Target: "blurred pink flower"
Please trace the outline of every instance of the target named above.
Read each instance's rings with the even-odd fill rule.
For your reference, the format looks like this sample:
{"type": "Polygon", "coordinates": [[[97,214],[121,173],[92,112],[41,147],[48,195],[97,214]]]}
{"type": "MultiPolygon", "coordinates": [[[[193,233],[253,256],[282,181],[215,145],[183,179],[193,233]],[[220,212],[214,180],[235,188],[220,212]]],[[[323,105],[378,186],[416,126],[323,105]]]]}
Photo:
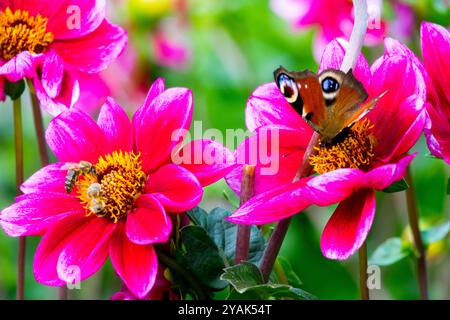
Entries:
{"type": "Polygon", "coordinates": [[[135,295],[124,285],[120,291],[115,293],[111,298],[111,300],[180,300],[180,296],[176,291],[172,289],[172,283],[164,277],[164,272],[165,268],[160,265],[158,266],[158,270],[155,282],[152,288],[145,297],[140,299],[135,295]]]}
{"type": "MultiPolygon", "coordinates": [[[[247,104],[247,124],[250,130],[257,128],[257,136],[261,130],[291,131],[293,142],[282,142],[283,137],[280,133],[280,144],[291,144],[287,151],[272,156],[279,156],[284,162],[277,177],[256,177],[268,182],[265,193],[263,184],[257,190],[258,194],[243,205],[228,220],[236,223],[249,224],[263,224],[273,222],[294,215],[312,204],[323,206],[340,203],[324,229],[321,241],[322,252],[327,257],[333,259],[346,259],[362,245],[367,236],[372,224],[375,212],[375,190],[382,190],[403,177],[406,169],[414,156],[407,153],[420,136],[426,119],[425,114],[426,87],[422,72],[413,59],[397,52],[402,49],[401,44],[387,37],[385,41],[386,53],[375,61],[371,68],[361,54],[353,73],[364,85],[369,94],[369,99],[376,97],[388,90],[386,94],[378,101],[377,107],[364,118],[354,125],[344,140],[329,147],[320,147],[316,155],[310,158],[310,163],[319,175],[291,183],[301,163],[301,157],[312,132],[306,129],[299,115],[295,113],[273,83],[265,84],[257,89],[247,104]],[[398,79],[402,79],[402,85],[398,86],[398,79]]],[[[344,55],[346,42],[335,40],[326,47],[320,66],[319,71],[330,68],[339,69],[344,55]]],[[[239,184],[234,173],[227,177],[227,181],[234,190],[239,191],[239,184]]],[[[261,171],[261,165],[256,165],[256,172],[261,171]]],[[[239,160],[239,147],[236,156],[239,160]]]]}
{"type": "Polygon", "coordinates": [[[422,49],[423,63],[429,77],[429,105],[427,109],[429,120],[424,130],[431,153],[436,156],[442,158],[450,165],[450,34],[449,30],[439,25],[427,22],[421,24],[421,45],[422,49]]]}
{"type": "MultiPolygon", "coordinates": [[[[201,156],[199,162],[188,166],[193,172],[172,162],[172,153],[179,148],[190,125],[193,111],[192,93],[186,88],[173,88],[166,90],[163,80],[158,79],[151,88],[144,104],[135,114],[131,122],[122,108],[109,98],[102,108],[97,122],[93,121],[87,114],[79,111],[68,111],[62,113],[51,121],[46,132],[47,143],[59,161],[41,169],[22,184],[21,189],[24,195],[17,197],[15,203],[2,211],[0,215],[0,224],[9,236],[43,235],[34,258],[34,272],[37,282],[47,285],[61,286],[68,282],[84,280],[96,272],[109,256],[116,271],[125,284],[136,297],[144,298],[154,285],[157,273],[158,263],[153,244],[166,242],[171,234],[172,224],[167,212],[183,212],[196,206],[202,198],[202,186],[220,179],[227,173],[229,164],[205,162],[201,156]],[[67,193],[67,182],[68,168],[79,168],[81,164],[86,169],[73,180],[74,189],[67,193]],[[74,274],[79,269],[78,279],[74,274]]],[[[229,151],[216,142],[197,140],[216,153],[231,156],[229,151]]],[[[202,152],[202,150],[183,146],[184,152],[202,152]]]]}
{"type": "MultiPolygon", "coordinates": [[[[0,76],[11,82],[15,82],[23,78],[32,79],[38,97],[43,108],[53,116],[72,107],[76,102],[80,94],[78,79],[83,74],[95,74],[105,69],[125,48],[127,41],[126,32],[121,28],[108,22],[105,17],[106,11],[106,0],[81,0],[67,1],[31,0],[27,1],[13,0],[7,0],[0,3],[0,76]]],[[[96,87],[90,87],[92,93],[96,93],[96,87]]],[[[4,80],[3,78],[0,82],[0,92],[4,80]]],[[[2,92],[0,98],[5,98],[2,92]]]]}
{"type": "MultiPolygon", "coordinates": [[[[302,28],[316,26],[318,30],[314,45],[314,56],[319,60],[327,43],[338,37],[342,37],[348,40],[350,36],[353,24],[353,8],[352,1],[343,0],[272,0],[269,2],[274,12],[291,23],[294,28],[302,28]]],[[[373,45],[381,42],[385,35],[385,22],[381,20],[381,0],[368,0],[369,22],[369,26],[366,38],[366,44],[373,45]]]]}
{"type": "Polygon", "coordinates": [[[186,44],[179,39],[170,38],[168,34],[160,29],[155,32],[151,36],[153,47],[154,58],[156,63],[162,66],[171,68],[176,69],[182,69],[186,66],[189,61],[190,57],[190,53],[188,48],[186,44]]]}

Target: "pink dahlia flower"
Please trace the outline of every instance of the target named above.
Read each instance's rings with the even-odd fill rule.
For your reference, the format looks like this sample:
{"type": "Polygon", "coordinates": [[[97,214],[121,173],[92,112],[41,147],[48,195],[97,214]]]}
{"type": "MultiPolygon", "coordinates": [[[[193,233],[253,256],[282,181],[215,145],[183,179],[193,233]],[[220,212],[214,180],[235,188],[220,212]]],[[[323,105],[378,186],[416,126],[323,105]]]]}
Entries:
{"type": "MultiPolygon", "coordinates": [[[[247,124],[250,130],[257,130],[255,137],[265,130],[280,130],[280,152],[270,156],[271,160],[283,162],[277,175],[265,177],[257,176],[256,181],[258,195],[251,199],[227,219],[235,223],[250,224],[265,224],[291,216],[312,204],[323,206],[340,203],[322,233],[321,246],[324,256],[333,259],[346,259],[351,255],[363,244],[371,227],[375,212],[375,190],[381,190],[402,178],[408,165],[415,155],[406,155],[420,136],[426,119],[425,112],[426,87],[423,74],[412,58],[399,53],[404,47],[399,43],[389,38],[385,40],[386,52],[370,68],[362,54],[353,73],[362,82],[369,94],[370,99],[388,91],[379,101],[376,108],[351,128],[345,139],[327,147],[318,147],[316,154],[309,159],[313,169],[320,175],[303,179],[295,183],[291,183],[299,166],[307,142],[311,137],[312,130],[308,129],[301,118],[292,109],[273,83],[265,84],[257,89],[247,104],[247,124]],[[263,193],[265,182],[268,189],[274,188],[263,193]],[[288,136],[291,133],[291,141],[284,141],[288,136]],[[402,85],[398,85],[398,79],[402,79],[402,85]]],[[[342,41],[335,40],[326,47],[320,66],[320,70],[331,68],[339,69],[343,58],[346,44],[342,41]]],[[[238,191],[239,185],[235,169],[227,179],[231,187],[238,191]]],[[[256,171],[261,171],[262,166],[257,162],[256,171]]],[[[241,155],[239,147],[236,156],[238,160],[241,155]]]]}
{"type": "MultiPolygon", "coordinates": [[[[43,167],[20,186],[24,194],[16,198],[16,202],[2,211],[0,217],[0,224],[9,236],[44,235],[34,257],[34,272],[37,282],[47,285],[61,286],[76,279],[80,281],[94,274],[109,256],[117,273],[132,293],[139,298],[145,297],[153,286],[157,275],[158,263],[153,244],[167,242],[173,226],[167,213],[183,212],[196,206],[202,198],[202,186],[221,178],[232,164],[199,161],[183,167],[172,162],[172,154],[177,152],[190,125],[193,108],[192,94],[189,90],[182,88],[165,89],[163,80],[159,79],[151,87],[146,101],[130,121],[123,109],[109,98],[103,107],[96,123],[87,114],[79,111],[65,111],[51,121],[46,132],[47,143],[60,162],[43,167]]],[[[199,145],[210,154],[223,155],[225,160],[233,159],[231,153],[217,142],[198,140],[183,146],[183,152],[203,152],[198,148],[190,148],[194,144],[199,145]]]]}
{"type": "Polygon", "coordinates": [[[425,131],[429,148],[432,154],[443,159],[450,165],[450,32],[445,28],[436,24],[425,22],[421,24],[421,42],[423,62],[430,80],[428,85],[429,91],[429,100],[430,104],[427,109],[429,117],[429,121],[426,126],[425,131]]]}
{"type": "MultiPolygon", "coordinates": [[[[318,34],[315,39],[314,50],[315,57],[319,60],[326,45],[335,38],[341,37],[349,39],[352,30],[353,22],[353,6],[352,1],[342,0],[271,0],[270,4],[275,13],[292,24],[294,28],[301,28],[317,26],[318,30],[318,34]]],[[[368,0],[368,7],[370,23],[366,39],[366,44],[375,44],[380,43],[385,35],[385,23],[381,19],[381,0],[368,0]]]]}
{"type": "MultiPolygon", "coordinates": [[[[5,98],[2,88],[6,79],[12,83],[24,78],[32,79],[38,97],[44,109],[52,115],[56,115],[74,105],[80,93],[77,74],[82,73],[95,74],[105,69],[122,51],[126,47],[127,39],[126,32],[118,26],[112,24],[105,18],[106,12],[106,0],[79,0],[69,1],[29,0],[25,1],[15,0],[7,0],[0,2],[0,99],[5,98]]],[[[96,92],[96,87],[91,87],[91,92],[96,92]]]]}

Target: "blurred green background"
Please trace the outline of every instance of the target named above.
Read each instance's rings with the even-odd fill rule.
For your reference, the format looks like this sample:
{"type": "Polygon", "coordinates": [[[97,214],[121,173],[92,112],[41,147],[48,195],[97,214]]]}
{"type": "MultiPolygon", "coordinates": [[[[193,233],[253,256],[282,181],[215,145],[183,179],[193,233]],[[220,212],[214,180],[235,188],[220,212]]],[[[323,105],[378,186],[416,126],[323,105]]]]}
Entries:
{"type": "MultiPolygon", "coordinates": [[[[169,68],[156,64],[149,35],[164,19],[178,17],[167,0],[151,1],[158,4],[146,5],[143,1],[108,1],[110,19],[124,26],[129,32],[130,42],[128,50],[133,50],[138,57],[133,76],[126,74],[117,75],[138,82],[144,91],[156,77],[164,77],[168,87],[183,86],[193,90],[195,108],[194,120],[202,120],[204,129],[217,128],[223,132],[227,129],[245,128],[244,111],[246,100],[258,85],[272,80],[272,71],[280,65],[293,69],[318,69],[312,55],[313,29],[294,31],[287,23],[271,11],[268,0],[192,0],[182,18],[186,20],[176,32],[181,32],[190,51],[190,59],[182,69],[169,68]]],[[[310,208],[306,212],[296,216],[282,248],[282,255],[288,259],[304,284],[302,288],[322,299],[359,299],[357,254],[346,262],[328,261],[322,256],[319,245],[321,232],[333,208],[310,208]]],[[[450,171],[443,161],[429,157],[423,136],[415,148],[420,153],[411,165],[423,227],[434,226],[450,219],[449,207],[450,203],[446,194],[446,186],[450,171]]],[[[382,242],[391,237],[398,236],[406,239],[407,214],[404,192],[392,194],[378,194],[376,219],[368,240],[369,256],[382,242]]],[[[13,132],[11,102],[0,104],[0,209],[13,202],[15,191],[13,132]]],[[[373,299],[416,299],[419,295],[415,275],[415,263],[408,257],[393,265],[381,269],[382,285],[380,290],[371,290],[373,299]]],[[[449,243],[448,238],[430,247],[428,262],[431,299],[450,299],[450,266],[449,243]]],[[[81,284],[81,290],[72,290],[69,294],[72,299],[107,299],[122,286],[108,261],[100,272],[81,284]]],[[[0,299],[13,299],[15,294],[17,247],[18,241],[0,232],[0,299]]],[[[28,93],[23,95],[25,139],[25,177],[29,176],[40,167],[28,93]]],[[[35,283],[32,270],[32,259],[39,238],[29,238],[27,248],[26,299],[56,299],[58,290],[35,283]]],[[[440,1],[408,1],[414,4],[418,21],[425,19],[443,24],[448,22],[448,11],[442,10],[440,1]]],[[[207,188],[201,207],[208,209],[218,206],[231,208],[223,196],[223,189],[231,193],[223,180],[207,188]]],[[[114,90],[110,93],[126,108],[135,109],[143,98],[137,98],[132,103],[114,90]]],[[[381,46],[364,50],[370,63],[384,51],[381,46]]],[[[418,26],[409,45],[418,53],[418,26]]],[[[383,14],[390,15],[388,7],[383,14]]],[[[51,119],[46,115],[46,124],[51,119]]]]}

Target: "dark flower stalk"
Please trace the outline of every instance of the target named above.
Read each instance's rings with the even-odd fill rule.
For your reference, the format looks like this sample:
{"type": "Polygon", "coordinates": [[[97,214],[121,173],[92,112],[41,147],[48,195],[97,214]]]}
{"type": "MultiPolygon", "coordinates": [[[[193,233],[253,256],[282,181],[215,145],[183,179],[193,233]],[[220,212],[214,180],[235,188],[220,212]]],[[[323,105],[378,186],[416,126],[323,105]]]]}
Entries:
{"type": "Polygon", "coordinates": [[[42,167],[43,167],[49,164],[49,158],[46,146],[44,128],[40,103],[38,99],[33,85],[31,81],[28,81],[28,86],[30,91],[30,95],[32,107],[33,116],[35,127],[36,134],[41,162],[42,167]]]}
{"type": "Polygon", "coordinates": [[[367,272],[368,265],[367,254],[367,244],[365,241],[364,243],[359,250],[359,262],[360,284],[360,290],[361,300],[370,300],[369,290],[367,286],[367,279],[368,281],[367,272]]]}
{"type": "MultiPolygon", "coordinates": [[[[15,158],[16,184],[16,194],[18,197],[21,193],[20,187],[24,180],[23,149],[23,137],[22,114],[21,97],[14,100],[13,101],[14,135],[15,158]]],[[[16,297],[19,301],[24,299],[25,273],[25,264],[26,242],[26,237],[20,237],[19,240],[18,256],[17,269],[17,286],[16,297]]]]}
{"type": "MultiPolygon", "coordinates": [[[[247,225],[238,225],[237,237],[236,242],[235,259],[235,263],[238,264],[246,260],[248,255],[249,245],[250,238],[251,226],[247,225]]],[[[243,168],[242,180],[240,196],[240,205],[243,205],[253,194],[255,167],[254,165],[245,165],[243,168]]]]}
{"type": "Polygon", "coordinates": [[[419,218],[413,184],[411,173],[409,167],[405,178],[409,186],[409,187],[406,191],[406,197],[408,213],[409,223],[411,228],[415,246],[417,253],[416,259],[417,265],[417,271],[418,281],[420,290],[421,300],[429,300],[428,289],[427,273],[426,256],[426,249],[423,242],[419,226],[419,218]]]}

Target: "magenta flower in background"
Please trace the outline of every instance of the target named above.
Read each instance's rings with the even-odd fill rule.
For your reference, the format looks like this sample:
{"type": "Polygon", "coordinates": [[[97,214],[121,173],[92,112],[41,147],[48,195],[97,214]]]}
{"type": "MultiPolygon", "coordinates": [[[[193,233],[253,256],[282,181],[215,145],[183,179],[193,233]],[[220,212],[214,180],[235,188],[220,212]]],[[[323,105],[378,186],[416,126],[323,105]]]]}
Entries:
{"type": "MultiPolygon", "coordinates": [[[[13,82],[26,78],[32,80],[38,97],[43,108],[53,116],[72,107],[78,99],[80,92],[79,83],[86,79],[81,74],[95,74],[105,69],[125,48],[127,41],[127,36],[125,30],[111,23],[105,18],[106,12],[106,0],[84,0],[64,1],[32,0],[27,1],[11,0],[0,2],[0,99],[5,98],[2,88],[5,80],[13,82]]],[[[92,92],[97,93],[97,86],[88,86],[92,92]]]]}
{"type": "Polygon", "coordinates": [[[430,80],[428,85],[429,91],[429,104],[427,110],[429,116],[429,120],[424,130],[431,153],[436,156],[442,158],[450,165],[450,32],[445,28],[436,24],[425,22],[421,26],[421,42],[423,62],[430,80]]]}
{"type": "MultiPolygon", "coordinates": [[[[317,27],[318,33],[315,38],[315,42],[313,47],[315,59],[319,60],[326,45],[335,38],[341,37],[348,40],[350,36],[353,24],[353,6],[351,1],[343,0],[271,0],[270,3],[272,9],[275,13],[289,22],[296,29],[300,29],[313,26],[317,27]]],[[[366,38],[366,44],[371,45],[377,44],[381,42],[386,34],[385,22],[381,20],[381,0],[368,0],[369,19],[370,23],[366,38]]]]}
{"type": "MultiPolygon", "coordinates": [[[[355,76],[364,84],[370,99],[388,91],[379,101],[376,108],[354,126],[344,140],[329,147],[320,147],[315,155],[310,158],[310,162],[318,176],[305,178],[295,183],[291,183],[295,175],[294,170],[300,166],[301,158],[297,156],[280,155],[286,162],[284,166],[292,167],[291,173],[284,169],[278,176],[265,178],[274,181],[273,185],[268,185],[267,192],[261,193],[251,199],[235,212],[228,220],[236,223],[249,224],[263,224],[273,222],[293,215],[313,204],[324,206],[340,202],[324,229],[321,241],[322,252],[327,257],[333,259],[345,259],[357,251],[364,242],[372,225],[375,213],[375,190],[382,190],[403,177],[406,169],[414,156],[406,154],[420,136],[426,120],[425,111],[426,89],[424,77],[420,69],[412,58],[397,52],[403,50],[403,45],[387,37],[385,41],[386,53],[370,67],[361,54],[354,72],[355,76]],[[398,79],[402,79],[402,85],[398,86],[398,79]],[[270,190],[275,184],[280,186],[270,190]]],[[[289,104],[283,101],[283,96],[275,90],[275,83],[260,86],[256,91],[258,98],[252,97],[247,108],[247,123],[260,128],[270,127],[293,131],[305,127],[297,125],[301,122],[300,116],[293,112],[289,104]]],[[[344,55],[345,42],[336,40],[328,45],[323,55],[319,71],[329,68],[339,69],[344,55]]],[[[227,179],[234,190],[238,185],[233,176],[227,179]]],[[[290,154],[303,153],[304,143],[290,154]]],[[[303,140],[310,140],[312,130],[303,140]]]]}
{"type": "MultiPolygon", "coordinates": [[[[61,286],[78,278],[73,274],[79,270],[79,279],[83,280],[95,273],[109,256],[117,273],[131,292],[139,298],[145,297],[154,285],[157,275],[158,263],[153,244],[166,242],[171,234],[172,224],[168,214],[186,211],[196,206],[202,198],[202,186],[215,181],[227,174],[232,163],[197,162],[185,165],[189,170],[172,162],[172,153],[177,152],[191,123],[193,104],[191,92],[184,88],[173,88],[166,90],[163,80],[159,79],[152,86],[145,102],[130,121],[124,110],[111,99],[104,104],[96,123],[85,113],[73,110],[62,113],[51,121],[46,133],[47,143],[60,162],[42,168],[22,184],[21,189],[24,194],[16,198],[16,203],[1,211],[0,224],[9,236],[43,235],[34,257],[34,272],[37,282],[47,285],[61,286]],[[67,193],[67,180],[68,168],[80,168],[81,164],[86,170],[80,172],[71,192],[67,193]]],[[[206,140],[196,140],[183,147],[183,152],[203,152],[197,146],[208,149],[209,154],[224,155],[225,160],[233,159],[232,154],[219,143],[206,140]]]]}

